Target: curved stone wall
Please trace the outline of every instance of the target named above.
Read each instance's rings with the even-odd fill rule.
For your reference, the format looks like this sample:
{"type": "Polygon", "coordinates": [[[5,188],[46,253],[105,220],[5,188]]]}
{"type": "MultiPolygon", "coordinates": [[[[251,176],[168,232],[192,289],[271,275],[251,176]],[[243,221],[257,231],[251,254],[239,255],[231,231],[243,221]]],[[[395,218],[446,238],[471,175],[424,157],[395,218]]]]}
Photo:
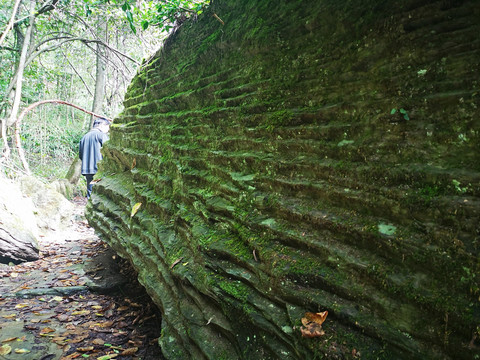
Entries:
{"type": "Polygon", "coordinates": [[[161,345],[168,359],[305,359],[309,358],[416,359],[468,359],[479,355],[480,296],[478,272],[480,191],[479,133],[480,5],[479,1],[363,1],[335,0],[288,1],[218,0],[200,18],[185,23],[135,77],[125,99],[125,110],[115,121],[95,189],[87,214],[90,222],[117,251],[133,263],[142,282],[163,313],[161,345]],[[323,337],[303,338],[299,330],[304,312],[317,312],[328,310],[323,337]]]}

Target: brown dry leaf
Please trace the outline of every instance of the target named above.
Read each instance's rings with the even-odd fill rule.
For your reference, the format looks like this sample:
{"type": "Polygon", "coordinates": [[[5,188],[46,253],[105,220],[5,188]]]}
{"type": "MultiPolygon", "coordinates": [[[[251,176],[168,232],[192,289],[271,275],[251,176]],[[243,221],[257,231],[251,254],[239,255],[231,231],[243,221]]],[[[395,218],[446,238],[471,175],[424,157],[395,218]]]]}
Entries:
{"type": "Polygon", "coordinates": [[[72,312],[71,316],[72,315],[77,315],[82,316],[90,314],[90,311],[88,310],[79,310],[81,311],[76,311],[72,312]]]}
{"type": "Polygon", "coordinates": [[[41,329],[40,333],[41,335],[43,334],[47,334],[53,332],[55,332],[55,330],[49,327],[44,327],[46,328],[41,329]]]}
{"type": "Polygon", "coordinates": [[[144,307],[143,306],[139,304],[134,302],[127,298],[125,298],[125,301],[131,305],[129,306],[140,308],[144,307]]]}
{"type": "Polygon", "coordinates": [[[131,356],[135,354],[138,350],[138,347],[132,347],[134,348],[129,348],[124,350],[120,355],[123,356],[131,356]]]}
{"type": "Polygon", "coordinates": [[[105,343],[103,339],[97,338],[95,339],[91,342],[95,345],[104,345],[104,343],[105,343]]]}
{"type": "Polygon", "coordinates": [[[7,355],[11,352],[12,348],[7,344],[0,346],[0,355],[7,355]]]}
{"type": "Polygon", "coordinates": [[[75,352],[69,355],[65,356],[64,357],[63,355],[62,360],[69,360],[78,358],[82,356],[83,355],[77,352],[75,352]]]}
{"type": "Polygon", "coordinates": [[[93,346],[90,346],[86,347],[80,347],[76,349],[77,351],[82,352],[86,352],[93,351],[94,349],[94,347],[93,346]]]}
{"type": "Polygon", "coordinates": [[[174,269],[172,268],[174,267],[183,260],[183,257],[180,258],[174,261],[170,267],[170,269],[174,269]]]}
{"type": "Polygon", "coordinates": [[[303,325],[300,329],[303,337],[311,338],[316,337],[323,336],[325,333],[322,328],[322,325],[328,315],[328,311],[323,311],[325,312],[315,313],[307,312],[301,320],[303,325]]]}
{"type": "Polygon", "coordinates": [[[89,335],[82,335],[84,336],[79,336],[72,340],[71,343],[79,343],[84,341],[88,336],[89,335]]]}
{"type": "Polygon", "coordinates": [[[323,336],[326,333],[320,328],[322,327],[318,325],[314,325],[306,328],[304,327],[301,328],[301,333],[303,337],[310,338],[323,336]]]}
{"type": "Polygon", "coordinates": [[[323,323],[328,315],[328,311],[322,311],[324,312],[316,313],[306,312],[303,319],[302,320],[302,324],[304,319],[306,319],[309,323],[312,322],[316,323],[320,325],[323,323]]]}
{"type": "Polygon", "coordinates": [[[105,321],[107,322],[97,323],[96,322],[95,326],[102,327],[109,327],[113,326],[114,322],[112,321],[105,321]]]}
{"type": "Polygon", "coordinates": [[[116,354],[115,353],[111,354],[108,354],[97,358],[97,360],[109,360],[117,357],[120,354],[116,354]]]}
{"type": "Polygon", "coordinates": [[[3,318],[8,319],[12,319],[16,318],[16,314],[11,314],[9,315],[2,315],[3,318]]]}
{"type": "Polygon", "coordinates": [[[17,339],[19,337],[10,337],[12,338],[8,338],[1,341],[3,343],[5,343],[13,341],[17,339]]]}
{"type": "Polygon", "coordinates": [[[66,345],[66,343],[70,340],[67,340],[67,338],[63,336],[60,336],[53,338],[50,340],[58,345],[62,345],[60,346],[66,345]]]}

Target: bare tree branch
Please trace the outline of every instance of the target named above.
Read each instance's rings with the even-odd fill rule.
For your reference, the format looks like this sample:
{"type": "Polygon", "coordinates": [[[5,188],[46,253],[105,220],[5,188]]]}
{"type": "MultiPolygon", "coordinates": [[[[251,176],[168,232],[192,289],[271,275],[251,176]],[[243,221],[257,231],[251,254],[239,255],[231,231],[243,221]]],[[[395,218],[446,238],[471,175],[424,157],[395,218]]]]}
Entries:
{"type": "MultiPolygon", "coordinates": [[[[42,14],[43,14],[50,11],[54,9],[56,4],[59,0],[51,0],[49,3],[45,4],[34,14],[35,18],[42,14]]],[[[14,26],[20,25],[26,21],[30,16],[26,16],[14,22],[14,26]]]]}
{"type": "MultiPolygon", "coordinates": [[[[43,53],[56,50],[61,46],[69,42],[75,41],[79,41],[83,43],[87,46],[93,51],[95,52],[97,51],[88,45],[90,43],[97,43],[101,44],[114,53],[114,54],[122,56],[133,62],[137,65],[140,65],[140,63],[134,59],[129,56],[110,46],[104,42],[100,40],[94,39],[89,39],[78,37],[72,37],[64,36],[57,38],[52,38],[42,41],[42,44],[45,44],[50,41],[54,41],[60,39],[64,39],[58,43],[41,49],[36,51],[32,52],[28,58],[25,63],[26,68],[35,58],[43,53]]],[[[6,92],[8,94],[12,90],[15,85],[17,78],[17,74],[15,74],[6,92]]],[[[38,45],[34,48],[37,49],[38,45]]]]}
{"type": "Polygon", "coordinates": [[[10,21],[7,26],[2,35],[0,38],[0,45],[2,44],[6,37],[8,33],[13,26],[16,14],[17,14],[18,8],[20,4],[21,0],[16,0],[10,21]]]}
{"type": "Polygon", "coordinates": [[[17,115],[20,103],[22,87],[23,73],[26,65],[25,64],[27,54],[31,39],[35,19],[34,14],[35,4],[35,0],[30,0],[30,23],[27,29],[18,66],[18,70],[16,76],[16,83],[15,94],[11,112],[9,120],[6,122],[9,127],[14,121],[17,115]]]}
{"type": "Polygon", "coordinates": [[[84,85],[90,95],[93,96],[92,92],[91,91],[83,78],[78,72],[71,62],[69,61],[67,56],[66,55],[63,51],[61,51],[64,56],[65,59],[70,66],[76,74],[80,79],[84,85]]]}

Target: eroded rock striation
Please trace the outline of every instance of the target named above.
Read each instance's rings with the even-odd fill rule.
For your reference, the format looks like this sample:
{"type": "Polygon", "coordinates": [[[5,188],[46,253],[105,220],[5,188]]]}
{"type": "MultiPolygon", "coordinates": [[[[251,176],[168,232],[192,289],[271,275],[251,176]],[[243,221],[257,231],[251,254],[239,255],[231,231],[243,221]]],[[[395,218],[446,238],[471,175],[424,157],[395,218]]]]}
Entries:
{"type": "Polygon", "coordinates": [[[407,359],[444,358],[469,359],[479,354],[479,253],[480,171],[479,153],[480,109],[480,3],[476,1],[357,1],[337,0],[286,1],[218,0],[198,19],[185,23],[141,69],[126,94],[125,109],[114,124],[92,200],[87,209],[88,220],[121,255],[129,259],[139,272],[139,279],[163,312],[161,344],[167,359],[263,359],[360,358],[407,359]],[[329,311],[322,338],[302,338],[299,329],[305,312],[329,311]],[[141,202],[137,212],[131,210],[141,202]]]}

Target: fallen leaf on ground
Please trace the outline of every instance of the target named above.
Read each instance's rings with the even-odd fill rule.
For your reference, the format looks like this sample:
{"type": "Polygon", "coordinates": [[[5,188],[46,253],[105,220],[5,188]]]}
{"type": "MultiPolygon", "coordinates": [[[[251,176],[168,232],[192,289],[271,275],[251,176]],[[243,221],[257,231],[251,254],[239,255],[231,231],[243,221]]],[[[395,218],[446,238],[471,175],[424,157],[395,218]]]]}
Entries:
{"type": "Polygon", "coordinates": [[[97,360],[109,360],[117,357],[120,354],[107,354],[109,355],[105,355],[97,358],[97,360]]]}
{"type": "Polygon", "coordinates": [[[49,327],[44,327],[46,328],[41,329],[40,333],[41,335],[43,334],[47,334],[53,332],[55,332],[55,330],[49,327]]]}
{"type": "Polygon", "coordinates": [[[8,355],[11,351],[12,350],[10,346],[7,344],[0,346],[0,355],[8,355]]]}
{"type": "Polygon", "coordinates": [[[8,338],[1,341],[3,343],[9,342],[13,341],[17,339],[17,337],[10,337],[12,338],[8,338]]]}
{"type": "Polygon", "coordinates": [[[76,311],[72,312],[72,315],[79,315],[81,316],[90,314],[90,311],[88,310],[79,310],[81,311],[76,311]]]}
{"type": "Polygon", "coordinates": [[[105,341],[99,338],[94,339],[92,342],[94,345],[104,345],[105,342],[103,342],[105,341]]]}
{"type": "Polygon", "coordinates": [[[300,330],[303,337],[311,338],[316,337],[323,336],[325,333],[321,326],[325,320],[328,314],[328,311],[323,311],[325,312],[315,313],[307,312],[301,320],[303,325],[300,330]]]}
{"type": "Polygon", "coordinates": [[[138,347],[132,347],[134,348],[129,348],[124,350],[120,355],[123,356],[131,356],[135,354],[138,350],[138,347]]]}
{"type": "Polygon", "coordinates": [[[20,349],[21,348],[16,348],[14,351],[15,353],[20,354],[30,353],[30,350],[22,348],[20,349]]]}
{"type": "Polygon", "coordinates": [[[14,307],[17,309],[19,309],[24,308],[29,306],[29,304],[21,303],[19,304],[18,304],[14,307]]]}
{"type": "Polygon", "coordinates": [[[82,352],[86,352],[93,351],[94,349],[94,347],[93,346],[90,346],[86,347],[80,347],[76,349],[77,351],[82,352]]]}
{"type": "Polygon", "coordinates": [[[84,341],[88,336],[89,335],[85,335],[77,337],[70,342],[74,343],[79,343],[84,341]]]}

